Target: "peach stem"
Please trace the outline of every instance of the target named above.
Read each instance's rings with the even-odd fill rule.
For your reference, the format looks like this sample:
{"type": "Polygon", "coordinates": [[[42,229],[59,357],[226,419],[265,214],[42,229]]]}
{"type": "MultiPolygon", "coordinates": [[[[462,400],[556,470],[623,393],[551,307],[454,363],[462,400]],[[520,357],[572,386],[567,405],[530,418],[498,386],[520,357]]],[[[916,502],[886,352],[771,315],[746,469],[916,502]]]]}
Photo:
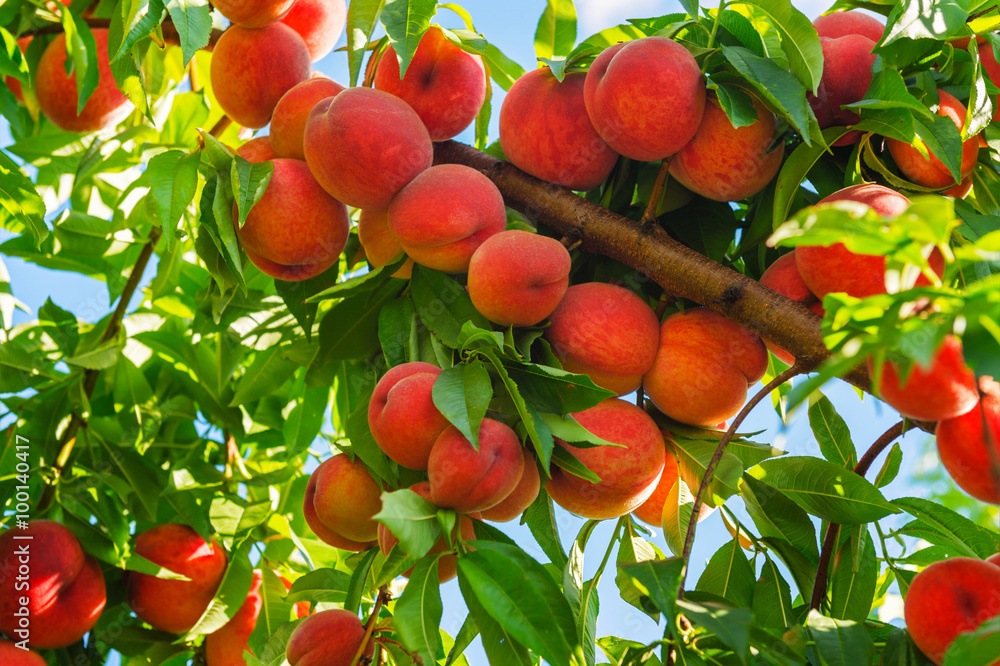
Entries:
{"type": "Polygon", "coordinates": [[[387,585],[383,585],[380,589],[366,624],[366,629],[364,637],[355,654],[351,662],[351,666],[358,666],[364,654],[366,648],[372,638],[379,613],[383,604],[390,600],[390,596],[387,585]]]}

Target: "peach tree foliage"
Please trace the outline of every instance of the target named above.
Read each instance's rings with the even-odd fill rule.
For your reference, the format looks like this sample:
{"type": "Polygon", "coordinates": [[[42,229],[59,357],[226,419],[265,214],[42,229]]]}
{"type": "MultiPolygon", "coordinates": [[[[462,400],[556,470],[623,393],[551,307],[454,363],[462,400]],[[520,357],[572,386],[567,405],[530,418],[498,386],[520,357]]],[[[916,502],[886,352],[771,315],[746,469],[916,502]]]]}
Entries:
{"type": "MultiPolygon", "coordinates": [[[[820,130],[805,98],[822,76],[822,51],[811,22],[786,0],[749,0],[712,6],[682,0],[684,13],[637,19],[579,40],[571,1],[549,0],[535,31],[536,54],[557,73],[585,68],[605,46],[650,35],[671,36],[692,52],[735,126],[755,120],[749,92],[762,98],[781,119],[787,156],[778,177],[762,192],[731,207],[668,189],[656,210],[658,224],[715,265],[690,280],[731,280],[734,271],[756,279],[778,254],[770,245],[825,245],[848,238],[852,251],[887,255],[889,269],[925,264],[920,246],[951,247],[945,285],[864,299],[828,295],[821,339],[831,352],[816,374],[776,390],[781,411],[805,403],[823,458],[789,458],[768,444],[738,436],[722,456],[705,498],[712,506],[742,500],[754,522],[712,556],[699,580],[684,580],[683,548],[694,496],[723,433],[669,423],[682,474],[676,503],[662,525],[671,554],[662,552],[633,518],[620,518],[611,544],[590,543],[594,522],[587,522],[566,551],[544,491],[522,517],[545,557],[534,559],[493,525],[477,520],[475,550],[460,546],[459,584],[470,613],[455,637],[438,632],[443,610],[429,547],[457,518],[408,492],[387,493],[381,518],[401,539],[391,554],[339,552],[314,538],[302,516],[306,460],[334,448],[361,459],[385,488],[405,487],[417,479],[378,450],[367,424],[367,404],[377,377],[401,362],[424,359],[445,369],[433,392],[437,406],[460,431],[474,433],[487,411],[510,423],[543,464],[591,474],[552,442],[554,436],[573,441],[588,437],[564,417],[609,396],[584,376],[563,373],[538,328],[497,330],[475,310],[457,278],[417,266],[409,282],[390,278],[403,259],[371,272],[359,271],[356,232],[337,266],[303,283],[278,282],[254,268],[236,242],[232,203],[241,221],[267,187],[270,168],[235,157],[224,147],[239,142],[234,127],[210,134],[223,115],[213,100],[206,47],[214,37],[208,4],[135,0],[72,3],[66,10],[15,0],[0,5],[1,72],[26,82],[49,34],[65,31],[82,103],[95,87],[93,26],[110,26],[111,70],[137,110],[112,134],[84,136],[61,132],[0,86],[0,106],[14,141],[1,152],[3,255],[105,281],[111,301],[128,300],[141,281],[140,305],[108,312],[60,301],[58,285],[30,324],[11,325],[16,300],[0,263],[0,391],[6,424],[0,483],[5,498],[14,498],[15,433],[32,442],[30,488],[35,514],[64,522],[104,565],[110,599],[89,646],[75,645],[49,656],[59,665],[84,652],[97,664],[115,650],[131,663],[181,664],[239,608],[251,583],[252,562],[264,561],[263,611],[249,643],[248,664],[282,664],[295,601],[329,602],[368,617],[379,589],[416,563],[406,591],[379,611],[392,639],[384,648],[393,663],[462,663],[462,652],[478,634],[494,664],[844,664],[927,664],[903,630],[877,621],[871,610],[894,583],[904,592],[918,565],[949,555],[985,557],[1000,549],[997,534],[953,510],[958,499],[887,498],[880,492],[912,454],[895,445],[872,481],[852,472],[862,455],[842,418],[818,391],[825,382],[853,371],[867,354],[926,362],[943,335],[959,327],[969,365],[980,375],[999,376],[1000,133],[991,121],[997,86],[985,76],[976,48],[958,49],[948,39],[982,32],[997,48],[998,3],[956,0],[840,3],[882,13],[888,24],[870,90],[856,108],[864,138],[851,150],[827,151],[844,129],[820,130]],[[149,571],[149,563],[132,553],[132,534],[165,522],[187,523],[204,535],[216,533],[229,553],[230,565],[210,610],[181,642],[142,627],[128,612],[118,570],[149,571]],[[925,142],[957,177],[962,136],[951,122],[931,114],[919,99],[940,87],[967,101],[966,134],[985,136],[969,198],[919,197],[887,234],[874,216],[852,217],[840,209],[788,217],[846,184],[875,179],[919,195],[927,189],[906,181],[885,160],[877,136],[925,142]],[[647,645],[628,637],[596,636],[596,580],[582,580],[583,561],[618,547],[615,561],[605,557],[597,576],[613,576],[623,599],[665,626],[662,639],[647,645]],[[829,577],[817,575],[826,523],[842,525],[829,577]],[[934,300],[934,313],[910,318],[914,293],[934,300]],[[868,529],[900,512],[912,518],[897,530],[868,529]],[[39,33],[22,57],[14,35],[39,33]],[[826,581],[817,610],[809,606],[817,578],[826,581]],[[273,568],[296,580],[288,595],[273,568]],[[907,550],[885,550],[894,538],[907,550]]],[[[406,65],[436,11],[456,11],[468,24],[449,37],[484,57],[494,85],[507,89],[522,72],[459,7],[437,7],[433,0],[356,0],[349,5],[347,54],[353,85],[363,80],[365,55],[380,24],[406,65]]],[[[604,185],[582,196],[638,224],[652,190],[657,166],[623,159],[604,185]]],[[[654,277],[602,255],[599,243],[573,255],[575,281],[617,279],[654,303],[666,297],[654,277]]],[[[531,223],[532,197],[549,198],[551,189],[538,187],[507,211],[510,228],[531,223]]],[[[956,642],[946,664],[987,664],[972,637],[956,642]]],[[[476,148],[501,156],[487,130],[489,101],[476,122],[476,148]]],[[[772,321],[752,311],[738,321],[761,334],[777,332],[772,321]]],[[[995,622],[978,629],[982,642],[1000,634],[995,622]]],[[[773,356],[768,379],[785,369],[773,356]]]]}

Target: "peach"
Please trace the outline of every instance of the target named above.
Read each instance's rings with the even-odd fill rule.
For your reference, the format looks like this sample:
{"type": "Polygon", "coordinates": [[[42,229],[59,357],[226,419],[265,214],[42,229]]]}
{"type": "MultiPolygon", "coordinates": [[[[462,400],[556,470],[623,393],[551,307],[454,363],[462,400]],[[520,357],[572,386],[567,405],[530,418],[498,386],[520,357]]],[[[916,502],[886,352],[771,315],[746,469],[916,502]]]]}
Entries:
{"type": "Polygon", "coordinates": [[[669,165],[670,174],[689,190],[714,201],[735,201],[744,199],[761,191],[774,177],[780,168],[784,152],[783,145],[773,146],[777,128],[776,117],[757,99],[752,100],[758,119],[750,125],[738,128],[734,127],[716,99],[712,98],[705,106],[700,126],[692,139],[674,155],[669,165]]]}
{"type": "Polygon", "coordinates": [[[315,63],[331,52],[344,30],[347,12],[345,0],[296,0],[289,11],[280,21],[295,30],[304,40],[310,53],[311,61],[315,63]]]}
{"type": "Polygon", "coordinates": [[[698,65],[691,54],[681,45],[664,37],[653,36],[611,46],[599,55],[592,64],[585,79],[584,96],[587,112],[597,132],[612,149],[629,158],[644,161],[660,160],[676,153],[693,137],[700,123],[706,100],[705,82],[698,65]]]}
{"type": "MultiPolygon", "coordinates": [[[[365,638],[366,630],[365,626],[355,614],[343,609],[332,609],[319,612],[302,620],[292,633],[286,646],[286,658],[290,666],[350,666],[354,657],[365,638]]],[[[374,653],[374,641],[369,639],[364,651],[364,656],[370,660],[374,653]]]]}
{"type": "Polygon", "coordinates": [[[556,438],[557,443],[602,479],[598,484],[570,474],[553,464],[550,469],[551,478],[546,482],[546,490],[555,502],[569,511],[585,518],[600,519],[619,517],[636,509],[649,498],[655,489],[664,467],[665,447],[663,437],[651,417],[635,405],[617,398],[610,398],[586,410],[572,414],[577,421],[590,432],[618,446],[599,446],[579,449],[556,438]]]}
{"type": "Polygon", "coordinates": [[[35,652],[31,650],[18,647],[14,642],[2,639],[0,639],[0,662],[8,666],[47,666],[45,659],[35,652]]]}
{"type": "Polygon", "coordinates": [[[432,447],[438,437],[450,424],[433,403],[432,388],[441,370],[431,364],[420,362],[411,362],[398,365],[391,369],[380,379],[373,392],[369,406],[368,416],[371,432],[378,446],[394,461],[411,469],[426,470],[432,447]]]}
{"type": "Polygon", "coordinates": [[[294,86],[310,78],[312,72],[308,50],[301,38],[294,30],[280,23],[272,23],[260,28],[250,28],[234,25],[226,30],[215,45],[211,63],[210,73],[216,97],[223,111],[236,123],[247,128],[261,128],[268,124],[275,106],[283,95],[294,86]]]}
{"type": "Polygon", "coordinates": [[[499,116],[499,142],[506,158],[520,169],[538,178],[575,190],[592,190],[606,180],[617,162],[619,155],[602,140],[587,114],[583,93],[586,73],[570,71],[560,83],[547,66],[526,72],[516,81],[504,97],[499,116]]]}
{"type": "MultiPolygon", "coordinates": [[[[872,52],[875,42],[867,37],[857,34],[849,34],[836,38],[821,37],[820,41],[824,59],[824,67],[817,93],[807,92],[807,100],[815,115],[821,129],[833,126],[846,126],[859,122],[860,116],[850,109],[841,109],[842,105],[850,104],[863,99],[872,79],[871,68],[876,57],[872,52]]],[[[850,132],[833,145],[843,145],[855,143],[861,138],[858,132],[850,132]]]]}
{"type": "Polygon", "coordinates": [[[534,459],[530,455],[525,454],[523,471],[517,485],[506,498],[499,503],[481,512],[484,519],[496,522],[508,522],[520,516],[537,498],[540,488],[540,475],[534,459]]]}
{"type": "Polygon", "coordinates": [[[452,426],[443,431],[432,447],[428,462],[428,475],[432,501],[440,507],[451,508],[460,513],[478,512],[498,504],[514,490],[523,474],[524,456],[520,440],[513,429],[498,421],[485,417],[481,422],[478,433],[478,449],[456,428],[452,426]]]}
{"type": "Polygon", "coordinates": [[[243,656],[244,651],[248,649],[248,640],[254,629],[263,604],[260,588],[262,583],[262,571],[254,570],[251,586],[247,598],[232,618],[224,625],[212,633],[207,635],[204,642],[206,666],[245,666],[246,662],[243,656]]]}
{"type": "MultiPolygon", "coordinates": [[[[807,287],[799,272],[795,256],[796,249],[783,255],[767,268],[759,280],[761,284],[790,299],[801,303],[817,314],[823,316],[825,312],[821,302],[807,287]]],[[[793,365],[795,360],[793,356],[786,351],[764,339],[765,346],[781,361],[788,365],[793,365]]]]}
{"type": "Polygon", "coordinates": [[[672,488],[676,484],[678,477],[678,469],[677,462],[672,452],[665,451],[663,471],[653,491],[645,501],[633,510],[632,514],[647,524],[657,527],[661,527],[663,509],[672,488]]]}
{"type": "MultiPolygon", "coordinates": [[[[250,211],[242,228],[238,228],[237,235],[250,260],[263,272],[277,279],[292,281],[304,280],[323,272],[336,262],[347,241],[350,224],[345,206],[325,192],[316,181],[305,162],[291,159],[274,159],[274,170],[269,186],[261,199],[250,211]]],[[[238,214],[234,206],[234,221],[238,226],[238,214]]]]}
{"type": "Polygon", "coordinates": [[[959,183],[945,190],[941,191],[941,195],[952,197],[958,199],[963,199],[972,191],[974,184],[972,175],[971,173],[962,178],[962,179],[959,183]]]}
{"type": "Polygon", "coordinates": [[[51,520],[31,520],[25,528],[8,529],[0,537],[0,632],[17,641],[27,641],[31,647],[44,649],[65,647],[78,641],[94,626],[106,604],[106,590],[103,572],[97,560],[84,552],[75,535],[65,526],[51,520]]]}
{"type": "MultiPolygon", "coordinates": [[[[439,582],[443,583],[454,578],[457,574],[457,557],[453,554],[448,554],[438,559],[438,574],[439,582]]],[[[378,542],[381,553],[386,556],[399,541],[384,524],[379,524],[378,531],[378,542]]],[[[463,541],[467,541],[475,539],[474,525],[469,515],[459,515],[457,529],[463,541]]],[[[409,489],[427,500],[432,502],[429,482],[423,481],[412,485],[409,489]]],[[[442,536],[430,550],[428,554],[437,554],[449,552],[447,540],[442,536]]],[[[408,578],[412,572],[412,568],[403,573],[408,578]]],[[[481,518],[480,514],[473,513],[472,518],[481,518]]],[[[457,535],[452,534],[453,541],[457,535]]]]}
{"type": "Polygon", "coordinates": [[[485,101],[486,85],[485,69],[481,57],[465,51],[448,40],[443,31],[435,25],[423,34],[404,76],[400,78],[400,63],[394,48],[390,45],[379,60],[374,77],[374,87],[399,97],[413,108],[425,125],[432,141],[441,141],[457,135],[474,121],[485,101]]]}
{"type": "Polygon", "coordinates": [[[322,100],[335,96],[344,90],[343,86],[325,77],[310,78],[292,87],[279,99],[272,115],[269,130],[271,145],[276,156],[305,160],[303,141],[306,123],[310,113],[316,104],[322,100]]]}
{"type": "MultiPolygon", "coordinates": [[[[358,219],[358,234],[360,242],[365,251],[366,258],[371,268],[377,268],[388,263],[404,251],[398,239],[392,232],[388,220],[388,210],[375,211],[361,210],[358,219]]],[[[411,278],[414,261],[408,258],[404,263],[391,277],[402,279],[407,279],[411,278]]]]}
{"type": "Polygon", "coordinates": [[[864,36],[876,43],[880,40],[883,34],[885,27],[880,21],[873,17],[858,11],[840,11],[819,17],[812,22],[819,36],[834,39],[853,34],[864,36]]]}
{"type": "Polygon", "coordinates": [[[992,555],[985,559],[985,561],[993,564],[1000,567],[1000,553],[995,553],[997,554],[992,555]]]}
{"type": "MultiPolygon", "coordinates": [[[[960,184],[948,169],[932,151],[928,150],[929,156],[925,158],[911,145],[898,140],[889,138],[886,145],[900,171],[912,182],[926,187],[943,188],[960,184]]],[[[936,111],[937,115],[951,119],[960,130],[965,122],[966,108],[959,100],[943,90],[938,90],[939,102],[936,111]]],[[[963,141],[959,181],[969,176],[975,167],[979,149],[978,136],[973,136],[963,141]]]]}
{"type": "MultiPolygon", "coordinates": [[[[933,563],[914,577],[907,592],[904,603],[904,617],[910,636],[919,649],[936,664],[942,664],[945,652],[959,634],[973,631],[988,619],[1000,614],[1000,568],[981,560],[965,557],[955,557],[933,563]]],[[[994,665],[1000,664],[1000,659],[994,665]]]]}
{"type": "Polygon", "coordinates": [[[351,460],[348,456],[341,454],[325,460],[311,475],[305,495],[305,514],[308,522],[318,521],[326,531],[332,532],[344,539],[355,542],[364,542],[366,548],[373,546],[377,536],[377,523],[371,518],[381,510],[381,489],[360,460],[351,460]]]}
{"type": "Polygon", "coordinates": [[[270,137],[265,136],[256,137],[244,143],[236,149],[235,153],[252,163],[259,163],[272,160],[276,157],[271,145],[270,137]]]}
{"type": "Polygon", "coordinates": [[[51,122],[64,131],[84,133],[98,131],[114,127],[131,113],[133,106],[118,88],[110,68],[108,50],[108,29],[96,28],[92,32],[96,43],[97,55],[98,85],[79,114],[78,112],[78,91],[75,78],[76,72],[67,75],[65,67],[67,58],[65,34],[61,33],[51,42],[42,55],[35,72],[34,87],[40,109],[51,122]]]}
{"type": "Polygon", "coordinates": [[[659,325],[655,314],[644,299],[624,287],[595,282],[572,285],[550,318],[552,323],[545,333],[554,353],[567,371],[586,374],[598,385],[622,395],[632,392],[640,385],[642,376],[651,366],[655,357],[659,338],[659,325]]]}
{"type": "MultiPolygon", "coordinates": [[[[977,49],[979,54],[981,66],[990,80],[997,86],[1000,87],[1000,64],[997,60],[991,43],[988,41],[977,42],[977,49]]],[[[1000,98],[994,101],[995,108],[993,118],[994,121],[1000,121],[1000,98]]]]}
{"type": "Polygon", "coordinates": [[[661,325],[659,346],[654,363],[643,379],[643,387],[647,396],[659,410],[676,420],[690,425],[709,426],[726,420],[738,413],[746,400],[748,387],[760,380],[767,368],[768,358],[765,346],[757,335],[705,308],[694,308],[669,316],[661,325]]]}
{"type": "Polygon", "coordinates": [[[990,378],[984,377],[980,379],[981,398],[976,406],[965,414],[939,422],[936,431],[937,447],[941,461],[957,485],[974,497],[984,502],[1000,504],[1000,409],[1000,384],[990,378]],[[991,446],[996,454],[990,453],[991,446]],[[988,436],[984,424],[988,427],[988,436]]]}
{"type": "MultiPolygon", "coordinates": [[[[895,363],[889,360],[883,363],[876,388],[877,394],[902,415],[912,419],[928,421],[939,421],[956,417],[967,413],[977,405],[978,397],[975,376],[965,363],[961,343],[955,336],[947,335],[936,352],[928,368],[915,364],[904,382],[901,379],[895,363]]],[[[868,363],[869,373],[875,375],[870,357],[868,363]]]]}
{"type": "Polygon", "coordinates": [[[559,304],[567,290],[571,264],[570,255],[564,246],[556,239],[520,230],[507,230],[491,236],[473,254],[468,267],[468,293],[476,309],[492,322],[505,326],[531,326],[539,323],[551,314],[559,304]]]}
{"type": "Polygon", "coordinates": [[[246,28],[261,28],[278,20],[290,10],[294,0],[213,0],[213,6],[226,18],[233,24],[246,28]]]}
{"type": "Polygon", "coordinates": [[[185,633],[196,624],[210,604],[225,573],[228,561],[226,553],[213,538],[211,545],[189,526],[174,523],[155,526],[136,537],[134,552],[160,566],[190,579],[186,581],[157,578],[151,575],[133,572],[126,572],[127,596],[133,611],[142,621],[160,630],[173,633],[185,633]]]}
{"type": "Polygon", "coordinates": [[[366,88],[351,88],[330,99],[319,102],[312,110],[306,125],[304,144],[306,160],[319,183],[337,199],[353,207],[375,210],[386,209],[397,192],[433,163],[433,147],[426,129],[416,112],[400,99],[388,93],[366,88]]]}
{"type": "Polygon", "coordinates": [[[443,164],[434,166],[419,174],[392,199],[388,212],[389,225],[405,251],[417,264],[448,273],[467,271],[473,253],[489,237],[504,230],[506,226],[506,211],[502,196],[492,181],[476,169],[456,164],[443,164]]]}

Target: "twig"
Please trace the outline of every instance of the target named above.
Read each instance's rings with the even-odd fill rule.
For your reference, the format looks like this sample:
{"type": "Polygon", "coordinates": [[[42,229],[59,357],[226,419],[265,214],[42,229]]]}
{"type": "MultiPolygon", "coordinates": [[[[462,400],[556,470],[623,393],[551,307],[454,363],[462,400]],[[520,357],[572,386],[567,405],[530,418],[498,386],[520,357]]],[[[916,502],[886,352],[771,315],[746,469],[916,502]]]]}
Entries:
{"type": "Polygon", "coordinates": [[[350,663],[350,666],[358,666],[372,637],[382,605],[388,602],[390,598],[390,594],[388,590],[388,585],[383,585],[380,589],[366,624],[365,635],[354,656],[350,663]]]}
{"type": "Polygon", "coordinates": [[[642,225],[655,223],[656,217],[656,211],[662,198],[669,175],[669,168],[671,157],[663,159],[659,168],[648,202],[641,219],[642,225]]]}

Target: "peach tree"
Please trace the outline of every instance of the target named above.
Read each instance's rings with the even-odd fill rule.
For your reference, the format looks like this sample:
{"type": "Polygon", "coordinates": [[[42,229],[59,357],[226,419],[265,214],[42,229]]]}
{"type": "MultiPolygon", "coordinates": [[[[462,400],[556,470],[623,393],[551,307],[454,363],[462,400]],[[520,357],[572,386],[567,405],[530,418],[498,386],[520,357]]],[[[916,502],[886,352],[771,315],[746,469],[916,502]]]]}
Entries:
{"type": "Polygon", "coordinates": [[[0,539],[0,655],[4,664],[324,665],[472,663],[471,645],[492,664],[997,665],[1000,661],[1000,387],[1000,65],[1000,4],[986,0],[841,0],[813,22],[788,0],[680,1],[677,13],[636,19],[580,39],[573,0],[532,3],[536,63],[515,63],[461,5],[430,0],[72,1],[10,0],[0,5],[0,106],[10,137],[0,153],[0,254],[51,270],[50,297],[32,313],[17,298],[18,282],[0,262],[0,484],[5,502],[0,539]],[[850,424],[821,391],[836,381],[883,399],[901,418],[873,443],[854,444],[850,424]],[[934,433],[949,492],[887,497],[887,485],[920,454],[896,441],[910,429],[934,433]],[[807,417],[820,456],[790,455],[740,426],[765,398],[782,418],[807,417]],[[611,578],[642,629],[621,637],[598,632],[600,579],[611,578]],[[60,271],[105,282],[111,311],[61,297],[60,271]],[[729,535],[705,564],[690,556],[699,519],[719,511],[729,535]],[[349,80],[336,83],[311,70],[321,57],[346,59],[349,80]],[[876,608],[904,597],[905,622],[882,622],[876,608]],[[460,596],[467,610],[454,628],[443,626],[447,601],[460,596]],[[567,511],[586,519],[576,534],[559,533],[567,511]],[[607,544],[592,538],[601,520],[614,524],[607,544]]]}

